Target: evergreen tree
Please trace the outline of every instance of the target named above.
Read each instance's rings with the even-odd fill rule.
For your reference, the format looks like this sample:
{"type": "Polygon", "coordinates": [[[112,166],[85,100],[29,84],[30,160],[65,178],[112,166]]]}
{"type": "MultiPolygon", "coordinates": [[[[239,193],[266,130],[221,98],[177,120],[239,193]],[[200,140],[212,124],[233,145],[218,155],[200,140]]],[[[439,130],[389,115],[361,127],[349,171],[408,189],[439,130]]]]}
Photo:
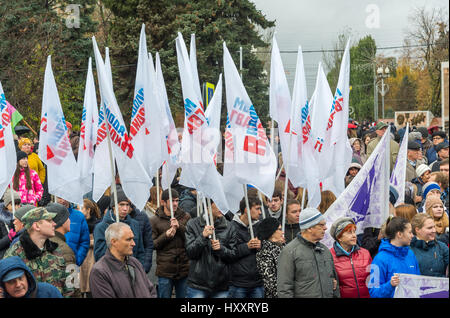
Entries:
{"type": "Polygon", "coordinates": [[[177,62],[175,43],[177,32],[181,32],[188,48],[191,34],[195,33],[196,39],[198,70],[200,83],[209,82],[216,84],[220,73],[223,72],[223,42],[224,40],[239,69],[239,47],[243,46],[243,83],[263,123],[268,110],[268,87],[264,83],[263,64],[251,51],[252,47],[267,47],[256,30],[257,26],[263,29],[274,26],[273,22],[266,20],[262,13],[256,9],[254,4],[248,0],[202,0],[198,1],[176,0],[162,0],[158,1],[142,0],[130,0],[118,2],[113,0],[104,0],[105,6],[112,11],[115,16],[111,30],[112,43],[110,52],[116,95],[126,121],[130,118],[133,97],[139,36],[141,24],[145,23],[149,51],[154,54],[159,51],[171,107],[177,125],[182,126],[184,119],[184,106],[177,62]],[[125,67],[113,67],[121,64],[125,67]]]}
{"type": "Polygon", "coordinates": [[[92,51],[92,46],[90,36],[95,32],[95,24],[90,18],[95,0],[79,0],[75,1],[53,0],[27,0],[5,1],[1,0],[0,5],[0,77],[8,100],[15,106],[35,129],[39,130],[44,79],[44,73],[47,55],[52,55],[52,65],[63,109],[67,120],[71,121],[75,127],[79,125],[81,116],[86,73],[88,58],[92,51]],[[68,7],[72,4],[79,5],[79,26],[77,21],[70,16],[77,13],[76,6],[68,7]]]}

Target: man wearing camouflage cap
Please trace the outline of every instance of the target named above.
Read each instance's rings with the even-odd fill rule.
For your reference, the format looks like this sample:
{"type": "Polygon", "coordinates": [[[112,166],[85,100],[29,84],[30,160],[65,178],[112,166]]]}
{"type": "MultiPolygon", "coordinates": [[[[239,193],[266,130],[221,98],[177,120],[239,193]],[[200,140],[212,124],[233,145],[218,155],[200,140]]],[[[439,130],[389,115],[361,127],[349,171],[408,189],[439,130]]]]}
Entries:
{"type": "Polygon", "coordinates": [[[66,278],[67,278],[65,261],[57,244],[50,241],[49,238],[55,236],[55,223],[52,219],[57,215],[54,213],[49,213],[44,207],[36,207],[25,213],[21,220],[25,230],[17,242],[10,247],[5,253],[4,258],[12,256],[19,256],[30,269],[38,282],[46,282],[58,288],[64,297],[69,297],[73,295],[74,291],[73,287],[66,285],[66,278]]]}
{"type": "MultiPolygon", "coordinates": [[[[367,146],[367,150],[366,151],[368,158],[371,154],[374,150],[380,141],[388,127],[388,125],[381,121],[376,124],[375,130],[377,137],[371,140],[367,146]]],[[[399,146],[397,142],[396,142],[392,139],[390,139],[390,169],[391,173],[395,164],[399,150],[399,146]]]]}

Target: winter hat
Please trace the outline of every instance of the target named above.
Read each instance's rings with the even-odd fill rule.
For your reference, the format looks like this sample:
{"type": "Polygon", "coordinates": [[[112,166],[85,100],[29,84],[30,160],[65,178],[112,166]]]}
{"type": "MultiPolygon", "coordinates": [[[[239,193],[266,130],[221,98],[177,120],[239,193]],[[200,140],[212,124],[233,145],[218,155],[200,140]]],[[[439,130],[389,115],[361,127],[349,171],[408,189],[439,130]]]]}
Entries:
{"type": "Polygon", "coordinates": [[[380,122],[379,121],[375,127],[376,130],[380,130],[384,128],[384,127],[388,127],[389,126],[385,123],[381,121],[380,122]]]}
{"type": "Polygon", "coordinates": [[[342,217],[338,219],[332,224],[329,234],[333,237],[333,239],[337,241],[340,235],[346,227],[350,224],[355,224],[354,220],[352,218],[348,217],[342,217]]]}
{"type": "Polygon", "coordinates": [[[20,208],[15,211],[14,217],[18,219],[18,220],[22,222],[22,217],[29,211],[35,208],[35,206],[30,204],[27,204],[20,207],[20,208]]]}
{"type": "Polygon", "coordinates": [[[305,230],[312,227],[316,225],[325,219],[320,211],[314,208],[309,207],[307,208],[302,210],[299,217],[299,224],[300,230],[305,230]]]}
{"type": "Polygon", "coordinates": [[[444,139],[446,138],[446,133],[443,131],[436,131],[432,133],[432,137],[439,136],[444,139]]]}
{"type": "Polygon", "coordinates": [[[58,228],[62,226],[66,221],[69,218],[70,214],[67,208],[64,206],[58,203],[49,203],[46,207],[47,211],[50,212],[54,213],[57,215],[52,220],[56,223],[55,228],[58,228]]]}
{"type": "Polygon", "coordinates": [[[426,171],[431,171],[431,170],[428,165],[424,164],[419,165],[416,169],[416,172],[417,176],[421,177],[426,171]]]}
{"type": "Polygon", "coordinates": [[[2,281],[4,283],[12,280],[23,276],[25,272],[24,271],[23,269],[17,268],[18,269],[13,269],[8,272],[7,273],[7,274],[3,276],[2,281]]]}
{"type": "Polygon", "coordinates": [[[425,127],[419,127],[418,126],[417,131],[421,133],[422,138],[428,138],[429,134],[427,128],[425,127]]]}
{"type": "Polygon", "coordinates": [[[436,152],[438,152],[442,150],[442,149],[449,148],[449,143],[444,141],[445,142],[442,142],[436,145],[435,148],[436,152]]]}
{"type": "Polygon", "coordinates": [[[422,191],[422,197],[425,198],[427,197],[427,195],[431,190],[436,189],[440,191],[441,192],[440,186],[435,182],[428,182],[423,186],[422,191]]]}
{"type": "Polygon", "coordinates": [[[278,220],[272,217],[268,217],[259,222],[259,224],[257,228],[257,237],[261,240],[268,240],[278,228],[280,224],[278,220]]]}
{"type": "MultiPolygon", "coordinates": [[[[127,202],[131,203],[131,202],[125,194],[123,190],[119,189],[117,189],[117,202],[118,204],[123,201],[127,201],[127,202]]],[[[114,194],[113,193],[110,199],[110,206],[111,208],[114,207],[115,202],[114,198],[114,194]]]]}
{"type": "Polygon", "coordinates": [[[417,131],[413,131],[408,134],[408,141],[413,141],[417,142],[418,140],[420,141],[422,137],[422,134],[421,133],[417,131]]]}
{"type": "Polygon", "coordinates": [[[421,147],[419,143],[415,142],[416,141],[409,140],[408,143],[408,150],[420,150],[421,147]]]}
{"type": "Polygon", "coordinates": [[[359,163],[355,162],[352,162],[349,167],[348,170],[350,170],[352,168],[356,168],[360,170],[362,169],[362,167],[359,163]]]}
{"type": "MultiPolygon", "coordinates": [[[[9,187],[6,192],[5,192],[3,196],[3,200],[5,208],[12,202],[11,197],[11,190],[9,187]]],[[[13,193],[13,198],[14,202],[21,202],[21,198],[19,193],[17,191],[13,190],[12,189],[13,193]]]]}
{"type": "Polygon", "coordinates": [[[396,203],[399,196],[398,191],[392,186],[390,186],[389,191],[389,201],[393,206],[396,203]]]}
{"type": "Polygon", "coordinates": [[[17,154],[17,161],[18,163],[21,159],[25,158],[28,158],[28,156],[25,152],[21,151],[18,151],[17,154]]]}

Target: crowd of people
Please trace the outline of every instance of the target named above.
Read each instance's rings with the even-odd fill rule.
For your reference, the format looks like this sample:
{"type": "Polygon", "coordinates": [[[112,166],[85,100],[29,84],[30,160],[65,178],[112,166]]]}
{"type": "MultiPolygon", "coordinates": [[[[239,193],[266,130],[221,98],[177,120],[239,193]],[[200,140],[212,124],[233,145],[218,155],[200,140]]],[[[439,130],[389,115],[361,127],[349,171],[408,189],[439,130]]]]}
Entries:
{"type": "MultiPolygon", "coordinates": [[[[48,192],[46,169],[36,153],[38,140],[17,137],[17,166],[11,185],[3,195],[0,204],[0,298],[58,298],[62,297],[75,298],[291,298],[392,298],[401,273],[448,278],[449,145],[446,133],[436,128],[411,127],[408,133],[407,168],[404,203],[394,206],[399,195],[392,186],[390,192],[390,216],[381,228],[367,228],[357,236],[355,221],[347,217],[338,218],[328,230],[324,214],[337,198],[331,191],[322,191],[322,200],[318,208],[308,207],[307,192],[288,183],[287,197],[283,196],[285,176],[280,156],[279,172],[272,197],[259,196],[257,189],[249,187],[247,201],[242,197],[238,213],[222,213],[211,199],[209,214],[201,209],[196,190],[179,184],[179,171],[168,189],[163,191],[155,186],[150,189],[149,200],[142,211],[136,208],[121,188],[120,177],[116,176],[116,191],[110,189],[95,203],[88,193],[81,207],[60,198],[53,198],[48,192]],[[327,230],[335,242],[331,249],[321,243],[327,230]],[[283,219],[284,206],[287,214],[283,219]],[[115,192],[117,204],[113,198],[115,192]]],[[[375,125],[366,122],[358,123],[350,119],[348,133],[354,155],[345,180],[346,187],[350,184],[373,151],[389,125],[380,121],[375,125]]],[[[406,127],[391,126],[391,170],[395,165],[406,127]]],[[[77,148],[77,134],[70,131],[73,150],[77,148]]]]}

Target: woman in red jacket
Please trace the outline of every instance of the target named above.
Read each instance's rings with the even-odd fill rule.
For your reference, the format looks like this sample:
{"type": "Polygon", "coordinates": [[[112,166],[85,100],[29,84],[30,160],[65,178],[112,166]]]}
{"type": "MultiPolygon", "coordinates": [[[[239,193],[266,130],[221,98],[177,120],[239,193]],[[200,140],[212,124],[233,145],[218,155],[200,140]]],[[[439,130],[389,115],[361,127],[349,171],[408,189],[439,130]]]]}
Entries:
{"type": "Polygon", "coordinates": [[[334,222],[330,229],[330,234],[335,240],[334,247],[330,250],[333,256],[335,269],[338,275],[341,298],[370,298],[366,280],[370,273],[370,265],[372,261],[369,251],[357,245],[356,226],[352,218],[343,217],[334,222]]]}

